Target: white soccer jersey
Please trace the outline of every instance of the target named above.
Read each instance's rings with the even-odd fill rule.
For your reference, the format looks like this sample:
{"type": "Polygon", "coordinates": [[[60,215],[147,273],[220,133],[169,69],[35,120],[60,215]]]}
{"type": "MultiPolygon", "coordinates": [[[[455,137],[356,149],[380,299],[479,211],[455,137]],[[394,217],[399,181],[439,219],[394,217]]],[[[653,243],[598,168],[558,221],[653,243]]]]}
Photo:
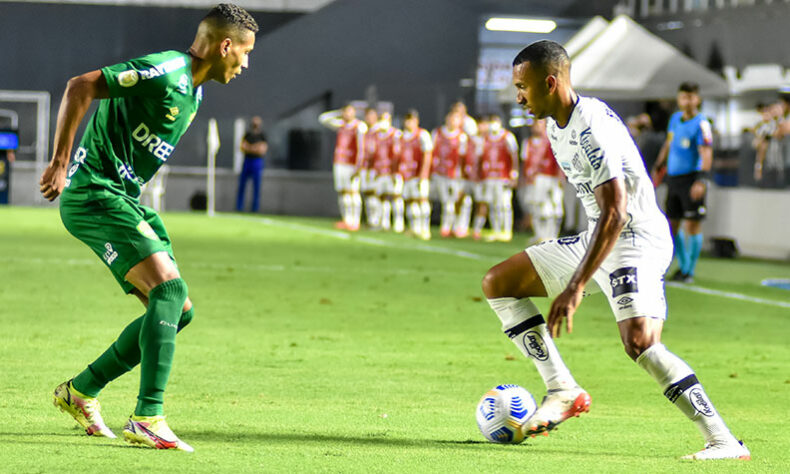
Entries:
{"type": "Polygon", "coordinates": [[[667,220],[658,207],[653,187],[640,154],[626,127],[618,116],[604,103],[598,99],[579,96],[566,127],[560,128],[552,117],[547,119],[547,130],[552,149],[559,165],[567,177],[569,183],[574,186],[590,221],[596,222],[601,212],[594,195],[595,188],[614,178],[624,180],[627,196],[628,219],[623,232],[647,233],[660,238],[670,239],[667,220]]]}

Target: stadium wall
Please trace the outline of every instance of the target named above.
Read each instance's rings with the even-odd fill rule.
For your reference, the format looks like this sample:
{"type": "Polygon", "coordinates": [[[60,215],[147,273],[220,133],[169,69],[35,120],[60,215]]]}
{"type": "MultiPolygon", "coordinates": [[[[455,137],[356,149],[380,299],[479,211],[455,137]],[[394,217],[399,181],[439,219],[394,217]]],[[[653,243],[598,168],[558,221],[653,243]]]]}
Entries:
{"type": "MultiPolygon", "coordinates": [[[[205,132],[208,118],[217,118],[222,143],[233,143],[233,121],[238,117],[262,115],[267,129],[322,97],[329,107],[337,107],[350,100],[376,98],[395,102],[397,115],[412,107],[420,108],[426,128],[439,124],[449,104],[460,96],[470,99],[473,89],[459,86],[459,79],[474,77],[477,59],[478,13],[458,6],[449,0],[397,0],[339,0],[311,14],[252,12],[262,27],[250,59],[250,68],[226,87],[212,82],[205,86],[205,99],[198,115],[172,155],[172,163],[184,166],[202,165],[205,155],[205,132]]],[[[52,96],[52,134],[57,110],[67,80],[74,75],[156,51],[188,48],[205,9],[7,2],[0,2],[0,42],[3,52],[0,67],[0,89],[49,91],[52,96]]],[[[325,145],[316,150],[322,158],[307,160],[314,169],[330,170],[333,133],[322,130],[315,119],[303,119],[295,128],[319,130],[325,145]]],[[[218,167],[232,167],[233,153],[229,147],[222,147],[217,158],[218,167]]]]}
{"type": "MultiPolygon", "coordinates": [[[[784,217],[790,206],[790,191],[712,187],[708,198],[709,214],[702,227],[706,238],[706,250],[710,249],[711,238],[721,237],[735,240],[742,256],[790,261],[790,230],[784,217]]],[[[265,214],[338,217],[337,199],[330,172],[283,170],[267,170],[264,176],[261,193],[261,212],[265,214]]],[[[165,197],[165,210],[185,211],[190,209],[190,201],[195,194],[206,191],[206,174],[202,169],[174,168],[167,177],[167,191],[165,197]]],[[[12,171],[11,204],[28,206],[37,205],[37,177],[31,163],[17,163],[12,171]]],[[[235,204],[238,176],[228,170],[218,170],[216,181],[217,186],[216,209],[220,212],[233,212],[235,204]]],[[[583,226],[586,219],[583,210],[570,186],[565,186],[566,221],[577,223],[576,227],[583,226]]],[[[658,188],[659,202],[663,202],[665,188],[658,188]]]]}

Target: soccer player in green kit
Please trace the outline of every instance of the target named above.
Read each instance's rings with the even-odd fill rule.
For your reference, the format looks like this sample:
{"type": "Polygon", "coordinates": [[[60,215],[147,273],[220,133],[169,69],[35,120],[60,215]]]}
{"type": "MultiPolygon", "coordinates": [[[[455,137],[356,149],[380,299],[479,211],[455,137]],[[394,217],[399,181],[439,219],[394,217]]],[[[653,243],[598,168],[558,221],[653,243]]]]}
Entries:
{"type": "Polygon", "coordinates": [[[91,435],[115,438],[115,434],[103,422],[97,396],[106,384],[140,364],[141,378],[137,406],[122,430],[127,441],[159,449],[193,450],[170,430],[163,415],[163,396],[173,359],[176,334],[192,320],[194,310],[174,260],[171,243],[161,219],[154,211],[139,204],[140,189],[168,159],[178,141],[192,121],[202,100],[202,84],[210,80],[226,84],[248,66],[248,56],[253,48],[258,25],[249,13],[236,5],[220,4],[213,8],[200,23],[194,42],[187,52],[168,51],[152,54],[80,75],[69,80],[58,112],[53,158],[40,180],[40,191],[50,202],[60,196],[60,216],[68,231],[91,248],[106,264],[126,293],[136,295],[146,307],[145,314],[128,325],[104,353],[74,378],[57,386],[53,396],[55,405],[70,414],[91,435]],[[88,125],[69,166],[69,159],[77,129],[92,101],[101,100],[88,125]]]}

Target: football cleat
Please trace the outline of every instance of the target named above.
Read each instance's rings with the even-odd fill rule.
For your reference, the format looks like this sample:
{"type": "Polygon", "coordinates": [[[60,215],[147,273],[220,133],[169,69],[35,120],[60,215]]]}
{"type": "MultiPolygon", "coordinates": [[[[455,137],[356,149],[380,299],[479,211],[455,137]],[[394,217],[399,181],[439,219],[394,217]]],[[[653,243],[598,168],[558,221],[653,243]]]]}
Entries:
{"type": "Polygon", "coordinates": [[[584,413],[589,412],[591,403],[591,398],[589,394],[580,387],[571,389],[549,390],[548,394],[544,397],[541,406],[524,426],[524,435],[533,437],[538,434],[548,435],[548,432],[554,429],[561,423],[571,417],[577,417],[584,413]]]}
{"type": "Polygon", "coordinates": [[[466,238],[470,235],[468,230],[455,230],[453,235],[457,238],[462,239],[466,238]]]}
{"type": "Polygon", "coordinates": [[[730,459],[751,460],[750,452],[742,442],[732,438],[733,439],[718,442],[714,441],[706,445],[704,449],[696,453],[684,456],[680,459],[695,460],[707,460],[730,459]]]}
{"type": "Polygon", "coordinates": [[[447,238],[451,237],[452,234],[450,229],[441,229],[440,232],[440,236],[443,238],[447,238]]]}
{"type": "Polygon", "coordinates": [[[334,223],[334,228],[340,230],[346,230],[347,228],[347,224],[343,221],[338,221],[334,223]]]}
{"type": "Polygon", "coordinates": [[[139,444],[156,449],[174,449],[189,452],[194,452],[193,448],[178,438],[172,431],[167,424],[164,416],[137,416],[133,415],[128,419],[123,431],[124,437],[126,441],[132,444],[139,444]]]}
{"type": "Polygon", "coordinates": [[[97,436],[102,436],[110,438],[116,438],[116,436],[105,424],[100,413],[101,408],[98,399],[94,397],[89,397],[74,389],[70,380],[57,386],[54,391],[53,396],[53,404],[63,412],[67,413],[73,417],[75,421],[83,427],[88,435],[97,436]]]}

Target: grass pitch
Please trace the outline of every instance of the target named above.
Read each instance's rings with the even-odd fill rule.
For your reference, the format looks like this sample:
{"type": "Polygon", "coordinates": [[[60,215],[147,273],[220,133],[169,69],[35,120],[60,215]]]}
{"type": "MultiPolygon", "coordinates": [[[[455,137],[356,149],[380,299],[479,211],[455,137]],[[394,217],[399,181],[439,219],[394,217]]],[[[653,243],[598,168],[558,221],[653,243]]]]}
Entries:
{"type": "MultiPolygon", "coordinates": [[[[593,396],[592,412],[562,425],[556,432],[512,447],[485,443],[475,424],[474,409],[484,391],[500,383],[519,383],[541,398],[545,392],[537,373],[500,331],[499,322],[482,298],[479,281],[489,266],[520,250],[524,237],[511,244],[437,240],[426,243],[395,235],[363,232],[351,236],[332,230],[330,220],[167,214],[163,217],[173,239],[176,256],[196,307],[195,321],[180,334],[165,405],[171,428],[197,451],[193,454],[133,448],[122,441],[88,438],[69,417],[51,406],[51,390],[92,361],[143,308],[134,297],[125,297],[101,261],[66,232],[53,209],[0,208],[0,460],[0,472],[491,472],[515,470],[537,472],[790,472],[790,443],[787,436],[790,395],[790,292],[758,285],[761,278],[788,277],[788,264],[702,259],[696,286],[778,302],[774,305],[668,287],[670,314],[663,338],[666,345],[690,363],[730,427],[750,447],[754,460],[698,463],[677,459],[703,447],[696,429],[661,394],[656,383],[624,355],[609,307],[601,294],[586,298],[575,318],[575,332],[556,341],[575,377],[593,396]]],[[[118,434],[135,405],[139,374],[137,369],[109,385],[100,397],[106,422],[118,434]]],[[[548,300],[537,301],[547,311],[548,300]]]]}

